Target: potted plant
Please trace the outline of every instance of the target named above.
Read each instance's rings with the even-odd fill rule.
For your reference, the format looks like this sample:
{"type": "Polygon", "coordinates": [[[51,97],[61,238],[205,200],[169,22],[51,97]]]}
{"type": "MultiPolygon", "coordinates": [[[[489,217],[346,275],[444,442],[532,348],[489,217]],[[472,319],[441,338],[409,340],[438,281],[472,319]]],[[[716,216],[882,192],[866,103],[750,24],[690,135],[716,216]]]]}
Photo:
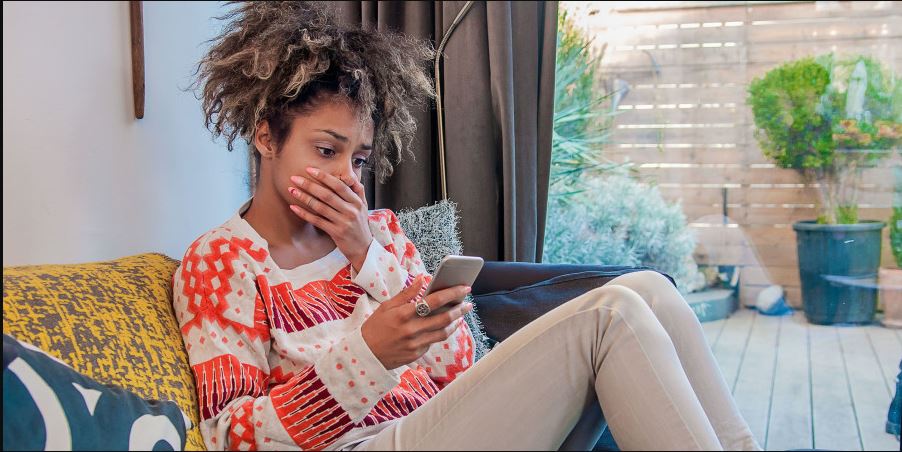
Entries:
{"type": "Polygon", "coordinates": [[[841,59],[829,54],[816,58],[810,57],[788,62],[771,70],[750,84],[748,101],[754,116],[756,137],[764,154],[780,167],[798,170],[807,182],[817,184],[820,201],[820,211],[817,220],[795,222],[803,303],[808,321],[818,324],[851,323],[872,323],[878,296],[874,289],[880,260],[882,220],[858,220],[857,190],[863,169],[874,165],[898,148],[902,139],[902,83],[877,61],[865,56],[841,59]]]}

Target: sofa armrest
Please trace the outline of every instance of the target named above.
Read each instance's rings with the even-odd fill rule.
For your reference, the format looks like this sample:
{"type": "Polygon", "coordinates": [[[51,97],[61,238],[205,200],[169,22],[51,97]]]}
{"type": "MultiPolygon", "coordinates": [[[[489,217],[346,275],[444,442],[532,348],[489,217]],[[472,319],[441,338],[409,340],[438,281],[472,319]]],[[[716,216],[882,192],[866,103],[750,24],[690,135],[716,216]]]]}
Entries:
{"type": "MultiPolygon", "coordinates": [[[[487,261],[472,287],[473,297],[499,291],[508,291],[521,287],[531,285],[560,276],[590,271],[614,277],[640,270],[654,270],[649,267],[613,266],[605,265],[579,264],[561,264],[491,261],[487,261]]],[[[674,279],[665,274],[672,283],[674,279]]]]}
{"type": "MultiPolygon", "coordinates": [[[[485,263],[483,269],[472,287],[473,300],[488,339],[499,342],[504,340],[519,329],[558,306],[595,288],[603,286],[615,278],[624,274],[645,270],[654,270],[647,267],[531,263],[490,261],[485,263]]],[[[673,284],[673,279],[666,275],[673,284]]]]}

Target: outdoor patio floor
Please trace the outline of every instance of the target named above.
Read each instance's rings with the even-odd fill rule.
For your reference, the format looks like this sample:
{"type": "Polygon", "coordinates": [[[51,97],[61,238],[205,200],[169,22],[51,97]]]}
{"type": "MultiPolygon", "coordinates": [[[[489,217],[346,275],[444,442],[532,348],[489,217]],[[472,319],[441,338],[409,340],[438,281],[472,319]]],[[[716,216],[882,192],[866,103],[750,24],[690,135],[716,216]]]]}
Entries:
{"type": "Polygon", "coordinates": [[[760,315],[755,310],[741,309],[727,319],[703,324],[706,336],[743,415],[762,447],[768,450],[811,448],[834,450],[900,450],[899,442],[884,430],[889,406],[902,353],[902,332],[877,326],[851,327],[822,326],[809,324],[800,310],[791,316],[775,317],[760,315]]]}

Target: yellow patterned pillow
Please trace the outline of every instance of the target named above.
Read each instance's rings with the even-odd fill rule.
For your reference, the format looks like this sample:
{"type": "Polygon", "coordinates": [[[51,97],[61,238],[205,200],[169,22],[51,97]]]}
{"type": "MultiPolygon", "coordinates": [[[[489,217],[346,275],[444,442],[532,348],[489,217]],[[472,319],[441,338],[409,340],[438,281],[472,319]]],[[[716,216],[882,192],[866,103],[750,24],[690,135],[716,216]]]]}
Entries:
{"type": "Polygon", "coordinates": [[[177,323],[172,311],[172,276],[179,262],[161,254],[151,253],[121,258],[113,261],[72,265],[50,265],[7,267],[3,268],[3,332],[22,341],[30,343],[61,359],[76,370],[100,382],[121,386],[145,398],[173,400],[189,415],[194,426],[188,434],[186,450],[205,450],[197,425],[199,421],[195,385],[177,323]]]}

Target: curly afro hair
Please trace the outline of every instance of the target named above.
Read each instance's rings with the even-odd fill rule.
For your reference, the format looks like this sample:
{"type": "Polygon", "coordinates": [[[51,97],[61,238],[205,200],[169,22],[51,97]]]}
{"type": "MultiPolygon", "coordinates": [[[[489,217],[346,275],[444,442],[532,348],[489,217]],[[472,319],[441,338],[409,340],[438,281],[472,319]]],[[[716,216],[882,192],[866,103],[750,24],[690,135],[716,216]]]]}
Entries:
{"type": "Polygon", "coordinates": [[[251,154],[251,180],[256,181],[261,157],[254,147],[253,140],[257,125],[266,119],[279,150],[286,139],[293,118],[315,107],[317,102],[330,96],[340,96],[350,103],[361,119],[372,118],[374,130],[372,162],[378,181],[384,182],[406,155],[413,156],[410,146],[417,126],[411,110],[434,97],[432,76],[425,69],[435,56],[431,43],[417,40],[398,34],[340,25],[326,6],[315,2],[262,2],[237,3],[231,11],[218,19],[228,21],[221,34],[211,40],[211,48],[198,64],[193,86],[202,102],[206,126],[215,137],[226,136],[229,151],[239,136],[246,140],[251,154]]]}

